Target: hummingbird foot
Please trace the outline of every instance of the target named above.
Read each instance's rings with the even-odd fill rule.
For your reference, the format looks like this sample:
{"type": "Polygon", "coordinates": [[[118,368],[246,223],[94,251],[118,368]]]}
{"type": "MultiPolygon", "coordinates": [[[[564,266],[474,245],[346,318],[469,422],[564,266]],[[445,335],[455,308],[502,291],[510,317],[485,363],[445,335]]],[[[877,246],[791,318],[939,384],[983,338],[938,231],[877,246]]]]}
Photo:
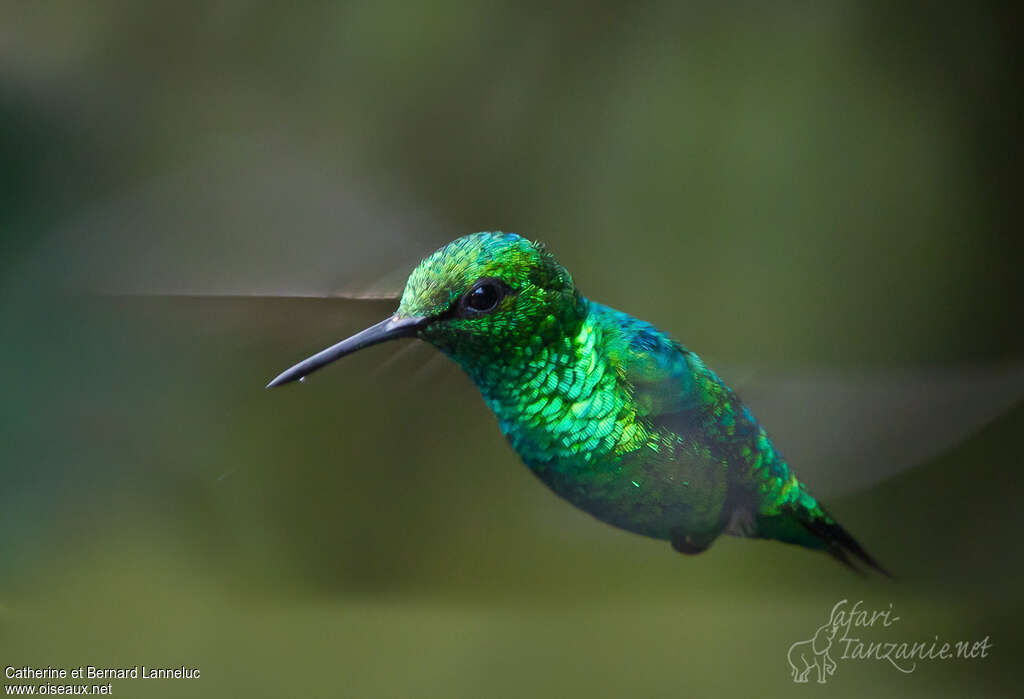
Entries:
{"type": "Polygon", "coordinates": [[[713,536],[704,536],[688,534],[678,531],[672,531],[670,540],[673,549],[680,553],[688,555],[695,555],[706,551],[710,546],[715,537],[713,536]]]}

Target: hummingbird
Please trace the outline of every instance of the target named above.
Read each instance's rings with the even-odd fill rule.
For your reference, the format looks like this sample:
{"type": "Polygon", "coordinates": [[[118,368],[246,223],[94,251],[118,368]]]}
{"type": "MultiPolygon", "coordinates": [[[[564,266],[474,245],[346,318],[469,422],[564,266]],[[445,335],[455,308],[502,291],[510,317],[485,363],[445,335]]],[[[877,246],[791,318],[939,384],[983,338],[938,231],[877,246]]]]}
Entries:
{"type": "Polygon", "coordinates": [[[722,534],[777,540],[825,552],[860,573],[853,560],[887,575],[886,571],[826,510],[796,476],[748,407],[697,354],[649,323],[584,297],[570,274],[543,245],[512,233],[482,232],[458,238],[427,257],[410,273],[395,314],[287,369],[268,384],[268,388],[299,380],[336,359],[390,339],[417,338],[433,345],[460,365],[479,389],[507,440],[532,472],[557,495],[600,520],[630,532],[671,542],[673,549],[686,555],[702,553],[722,534]]]}

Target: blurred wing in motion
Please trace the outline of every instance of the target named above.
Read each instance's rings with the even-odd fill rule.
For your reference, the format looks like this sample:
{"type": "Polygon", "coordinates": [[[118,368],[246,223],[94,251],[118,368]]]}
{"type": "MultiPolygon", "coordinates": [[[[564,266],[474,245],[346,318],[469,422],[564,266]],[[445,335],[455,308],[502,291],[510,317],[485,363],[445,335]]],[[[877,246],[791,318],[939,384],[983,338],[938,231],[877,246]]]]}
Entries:
{"type": "Polygon", "coordinates": [[[357,185],[338,172],[325,172],[325,166],[314,158],[305,158],[293,148],[274,148],[266,139],[253,138],[231,146],[200,162],[155,179],[83,214],[42,241],[24,273],[58,290],[126,295],[398,298],[407,274],[422,255],[444,240],[451,230],[428,212],[410,202],[410,197],[384,181],[357,185]],[[64,279],[54,279],[54,270],[63,270],[64,279]]]}
{"type": "Polygon", "coordinates": [[[825,370],[769,376],[754,375],[737,389],[802,481],[817,495],[826,498],[860,491],[942,453],[964,440],[1024,398],[1024,363],[1004,366],[991,366],[851,371],[825,370]]]}

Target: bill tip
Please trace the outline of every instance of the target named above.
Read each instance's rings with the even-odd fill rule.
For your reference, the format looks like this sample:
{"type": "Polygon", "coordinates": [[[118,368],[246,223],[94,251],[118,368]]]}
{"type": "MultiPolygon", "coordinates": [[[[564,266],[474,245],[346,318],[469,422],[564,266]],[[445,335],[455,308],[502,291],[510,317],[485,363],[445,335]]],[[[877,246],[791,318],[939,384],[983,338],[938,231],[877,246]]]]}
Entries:
{"type": "Polygon", "coordinates": [[[283,384],[287,382],[287,380],[283,374],[278,376],[268,383],[265,387],[265,389],[273,388],[283,384]]]}

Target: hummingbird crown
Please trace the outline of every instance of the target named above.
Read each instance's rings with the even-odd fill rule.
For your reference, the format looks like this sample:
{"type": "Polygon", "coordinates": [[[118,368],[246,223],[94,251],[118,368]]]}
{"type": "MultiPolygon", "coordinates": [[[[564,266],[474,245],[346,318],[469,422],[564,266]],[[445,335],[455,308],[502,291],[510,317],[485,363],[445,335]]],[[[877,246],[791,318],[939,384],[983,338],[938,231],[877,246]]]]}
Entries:
{"type": "Polygon", "coordinates": [[[570,275],[543,246],[512,233],[482,232],[459,238],[424,259],[410,275],[396,315],[403,317],[428,317],[435,320],[420,331],[420,337],[446,352],[473,374],[489,366],[513,363],[520,359],[528,359],[542,347],[575,331],[586,314],[584,300],[577,291],[570,275]]]}

